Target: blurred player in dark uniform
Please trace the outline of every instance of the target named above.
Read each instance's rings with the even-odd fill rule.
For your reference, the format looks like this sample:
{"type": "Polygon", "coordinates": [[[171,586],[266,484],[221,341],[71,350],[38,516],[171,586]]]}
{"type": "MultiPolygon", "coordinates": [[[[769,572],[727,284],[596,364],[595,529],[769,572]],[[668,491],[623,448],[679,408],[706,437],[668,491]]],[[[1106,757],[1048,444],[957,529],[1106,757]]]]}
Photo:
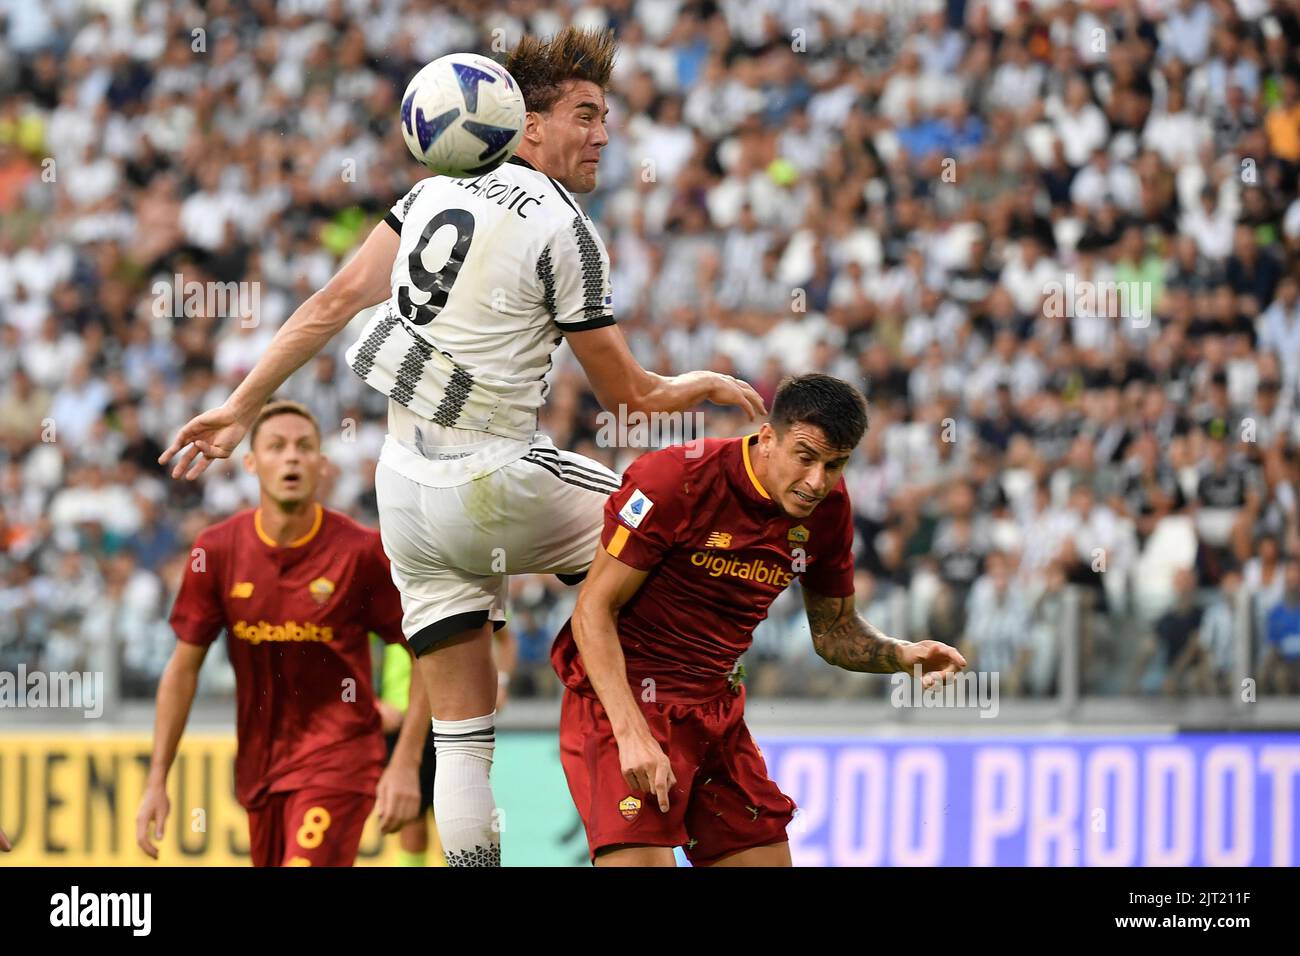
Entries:
{"type": "Polygon", "coordinates": [[[791,865],[786,829],[795,805],[773,782],[743,719],[744,689],[733,673],[773,599],[799,577],[816,650],[829,663],[849,670],[885,673],[921,669],[926,687],[966,666],[957,650],[935,641],[909,643],[887,637],[854,612],[852,511],[841,473],[867,428],[866,402],[855,388],[828,375],[809,374],[788,381],[777,391],[770,421],[752,436],[669,448],[642,456],[626,471],[621,488],[607,502],[602,542],[573,614],[556,639],[551,660],[566,685],[560,727],[561,758],[573,798],[585,825],[592,859],[599,865],[674,865],[673,847],[682,846],[693,865],[791,865]]]}
{"type": "Polygon", "coordinates": [[[253,865],[344,866],[353,864],[366,819],[377,804],[381,829],[390,833],[415,816],[419,805],[418,766],[431,715],[423,693],[414,693],[395,756],[386,771],[380,712],[373,688],[368,633],[390,643],[402,643],[400,598],[391,578],[378,533],[318,504],[316,493],[322,467],[319,426],[309,411],[294,402],[271,402],[253,424],[245,468],[259,477],[261,507],[239,513],[199,534],[170,619],[179,642],[158,686],[152,767],[137,819],[137,843],[154,859],[169,810],[166,782],[194,697],[199,671],[210,644],[224,628],[236,678],[237,724],[236,797],[248,812],[253,865]]]}

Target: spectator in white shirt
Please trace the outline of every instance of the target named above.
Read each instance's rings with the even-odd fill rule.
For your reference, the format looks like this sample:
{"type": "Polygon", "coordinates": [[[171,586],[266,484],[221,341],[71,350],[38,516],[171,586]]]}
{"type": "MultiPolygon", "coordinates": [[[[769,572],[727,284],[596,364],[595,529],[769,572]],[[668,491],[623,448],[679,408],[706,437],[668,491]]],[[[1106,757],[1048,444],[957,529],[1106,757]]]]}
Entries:
{"type": "Polygon", "coordinates": [[[1247,560],[1243,566],[1242,585],[1250,597],[1257,644],[1264,639],[1267,632],[1267,619],[1273,608],[1281,601],[1284,591],[1282,556],[1279,539],[1272,535],[1264,535],[1256,542],[1256,554],[1247,560]]]}
{"type": "Polygon", "coordinates": [[[1180,228],[1183,233],[1194,236],[1201,254],[1210,260],[1223,261],[1232,252],[1235,222],[1230,210],[1223,203],[1219,202],[1217,189],[1208,185],[1202,188],[1199,205],[1190,209],[1181,217],[1180,228]]]}
{"type": "Polygon", "coordinates": [[[916,36],[914,43],[924,72],[939,75],[955,73],[961,61],[965,48],[965,42],[960,33],[947,27],[945,11],[938,10],[926,14],[923,19],[926,31],[916,36]]]}
{"type": "Polygon", "coordinates": [[[1276,353],[1284,371],[1288,390],[1294,390],[1300,381],[1300,281],[1293,275],[1286,275],[1279,282],[1274,300],[1257,320],[1259,348],[1271,350],[1276,353]]]}
{"type": "Polygon", "coordinates": [[[1041,313],[1040,305],[1050,282],[1062,280],[1062,269],[1050,256],[1045,254],[1041,240],[1035,235],[1030,233],[1021,238],[1017,254],[1008,261],[1001,274],[1000,283],[1010,294],[1018,312],[1024,315],[1035,315],[1041,313]]]}
{"type": "Polygon", "coordinates": [[[47,297],[58,284],[68,281],[72,277],[75,264],[75,256],[72,248],[66,241],[51,241],[46,227],[42,225],[34,231],[30,240],[13,255],[12,264],[14,279],[20,279],[38,297],[47,297]]]}
{"type": "Polygon", "coordinates": [[[1178,59],[1189,66],[1199,66],[1208,56],[1214,23],[1216,18],[1210,4],[1204,0],[1178,0],[1177,8],[1169,12],[1160,33],[1159,54],[1162,60],[1178,59]]]}
{"type": "Polygon", "coordinates": [[[1070,186],[1070,195],[1072,202],[1091,211],[1095,211],[1109,200],[1124,211],[1135,212],[1140,208],[1141,194],[1141,185],[1139,177],[1127,164],[1114,162],[1109,155],[1105,147],[1101,146],[1094,150],[1090,161],[1078,172],[1070,186]]]}
{"type": "Polygon", "coordinates": [[[1211,114],[1225,103],[1228,88],[1232,86],[1240,86],[1251,101],[1259,94],[1259,68],[1254,61],[1241,55],[1241,43],[1232,27],[1220,25],[1215,32],[1214,39],[1216,55],[1194,71],[1189,79],[1189,99],[1198,110],[1211,114]]]}
{"type": "Polygon", "coordinates": [[[1029,661],[1030,609],[1021,590],[1012,586],[1012,578],[1007,557],[997,551],[987,556],[986,571],[972,586],[968,600],[965,633],[959,647],[973,671],[998,672],[1000,685],[1009,693],[1017,694],[1025,667],[1029,661]]]}
{"type": "Polygon", "coordinates": [[[22,365],[33,381],[43,387],[51,389],[61,384],[69,369],[79,361],[83,353],[82,341],[70,333],[61,332],[59,320],[53,316],[47,316],[36,339],[23,345],[22,365]]]}
{"type": "Polygon", "coordinates": [[[1163,111],[1153,111],[1143,132],[1142,141],[1145,148],[1155,150],[1167,164],[1176,169],[1184,164],[1195,162],[1202,147],[1211,141],[1213,132],[1209,120],[1203,115],[1197,115],[1187,109],[1185,95],[1181,86],[1175,86],[1169,90],[1166,107],[1163,111]]]}
{"type": "Polygon", "coordinates": [[[1004,44],[1006,52],[1001,65],[995,70],[988,95],[992,106],[1008,109],[1018,113],[1029,111],[1038,104],[1046,72],[1042,64],[1033,60],[1024,43],[1008,39],[1004,44]]]}
{"type": "Polygon", "coordinates": [[[1045,110],[1053,120],[1058,139],[1063,144],[1066,161],[1073,167],[1083,167],[1096,150],[1105,146],[1109,137],[1110,129],[1104,113],[1092,100],[1088,85],[1081,77],[1075,76],[1067,84],[1064,101],[1049,102],[1045,110]]]}
{"type": "Polygon", "coordinates": [[[93,426],[102,416],[111,396],[109,387],[102,377],[92,377],[85,361],[78,361],[67,374],[66,379],[54,394],[49,413],[57,433],[57,440],[68,442],[75,446],[83,441],[90,435],[93,426]]]}
{"type": "Polygon", "coordinates": [[[1194,568],[1198,544],[1194,522],[1186,513],[1175,511],[1173,498],[1156,482],[1148,488],[1153,513],[1142,521],[1150,530],[1133,570],[1132,580],[1135,608],[1142,620],[1153,621],[1170,607],[1175,595],[1175,577],[1178,572],[1194,568]]]}
{"type": "Polygon", "coordinates": [[[213,161],[200,166],[198,178],[200,189],[189,196],[181,205],[180,222],[188,242],[206,250],[217,250],[225,239],[227,221],[232,218],[234,212],[228,198],[219,192],[221,166],[213,161]]]}

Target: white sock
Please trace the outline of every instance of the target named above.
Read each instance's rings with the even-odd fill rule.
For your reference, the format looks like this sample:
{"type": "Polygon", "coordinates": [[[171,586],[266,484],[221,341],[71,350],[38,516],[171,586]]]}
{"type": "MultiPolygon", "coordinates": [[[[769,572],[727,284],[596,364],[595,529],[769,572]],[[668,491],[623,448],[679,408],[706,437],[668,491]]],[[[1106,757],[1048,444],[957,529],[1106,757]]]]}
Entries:
{"type": "Polygon", "coordinates": [[[436,764],[434,794],[434,814],[444,853],[448,866],[500,866],[500,843],[490,779],[494,750],[494,712],[488,715],[457,721],[432,720],[436,752],[436,764]]]}

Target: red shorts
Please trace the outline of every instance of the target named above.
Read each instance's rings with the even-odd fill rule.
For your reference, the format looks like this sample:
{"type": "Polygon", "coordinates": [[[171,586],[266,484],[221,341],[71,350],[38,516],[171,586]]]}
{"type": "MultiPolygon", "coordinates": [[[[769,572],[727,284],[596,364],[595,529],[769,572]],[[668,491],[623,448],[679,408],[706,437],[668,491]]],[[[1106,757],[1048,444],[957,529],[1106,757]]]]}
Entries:
{"type": "Polygon", "coordinates": [[[625,844],[673,847],[682,846],[692,864],[706,866],[745,849],[783,842],[796,805],[768,776],[765,763],[743,720],[744,690],[738,695],[728,694],[700,703],[641,703],[649,728],[669,758],[677,783],[669,791],[669,812],[661,813],[654,793],[632,792],[622,774],[618,749],[606,712],[598,700],[565,690],[560,725],[561,760],[573,798],[585,826],[592,860],[600,849],[625,844]]]}
{"type": "Polygon", "coordinates": [[[375,801],[374,795],[329,789],[305,789],[272,793],[263,806],[248,811],[251,859],[254,866],[350,866],[354,864],[364,827],[375,801]]]}

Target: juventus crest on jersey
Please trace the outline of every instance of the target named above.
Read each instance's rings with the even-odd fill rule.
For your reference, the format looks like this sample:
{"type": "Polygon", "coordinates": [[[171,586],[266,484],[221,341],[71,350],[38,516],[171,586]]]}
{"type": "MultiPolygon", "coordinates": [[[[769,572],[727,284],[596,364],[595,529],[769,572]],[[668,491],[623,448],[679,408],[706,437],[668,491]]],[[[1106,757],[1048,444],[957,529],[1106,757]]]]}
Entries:
{"type": "Polygon", "coordinates": [[[564,332],[588,330],[614,324],[608,255],[590,220],[564,187],[517,156],[491,173],[471,180],[434,176],[418,182],[385,219],[402,237],[391,277],[392,295],[375,313],[347,354],[348,363],[365,381],[417,415],[447,427],[478,430],[506,438],[531,439],[545,395],[544,378],[564,332]]]}

